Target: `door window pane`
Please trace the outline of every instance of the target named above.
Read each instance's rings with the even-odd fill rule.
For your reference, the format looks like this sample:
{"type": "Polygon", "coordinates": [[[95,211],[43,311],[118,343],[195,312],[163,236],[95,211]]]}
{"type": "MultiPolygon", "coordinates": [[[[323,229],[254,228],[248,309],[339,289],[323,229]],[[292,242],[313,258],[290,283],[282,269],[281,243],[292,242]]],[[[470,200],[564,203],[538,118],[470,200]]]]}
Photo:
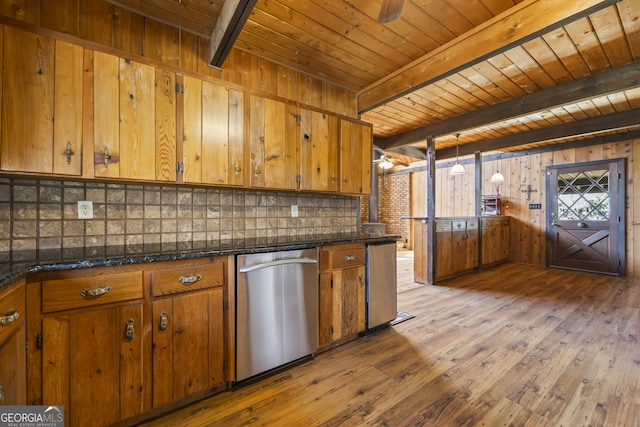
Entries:
{"type": "Polygon", "coordinates": [[[610,201],[609,194],[609,170],[597,170],[581,172],[571,172],[558,175],[557,190],[558,199],[557,202],[557,217],[559,220],[582,221],[607,221],[610,215],[609,210],[610,201]]]}

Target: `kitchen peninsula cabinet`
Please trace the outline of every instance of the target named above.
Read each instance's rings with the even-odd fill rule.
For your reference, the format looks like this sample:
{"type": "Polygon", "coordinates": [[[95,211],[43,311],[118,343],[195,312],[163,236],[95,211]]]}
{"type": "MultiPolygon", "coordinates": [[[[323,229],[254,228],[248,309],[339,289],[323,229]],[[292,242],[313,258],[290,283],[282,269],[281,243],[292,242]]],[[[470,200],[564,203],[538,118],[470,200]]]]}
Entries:
{"type": "MultiPolygon", "coordinates": [[[[485,266],[508,260],[510,243],[509,224],[509,217],[499,216],[495,217],[470,217],[436,218],[435,229],[435,243],[436,247],[434,263],[434,275],[436,281],[476,270],[481,266],[485,266]],[[482,224],[482,253],[479,253],[479,224],[482,224]]],[[[427,264],[427,236],[428,218],[414,217],[414,281],[421,283],[428,283],[427,264]]]]}
{"type": "Polygon", "coordinates": [[[82,97],[83,49],[78,46],[4,25],[2,57],[2,103],[0,151],[0,170],[6,171],[79,176],[82,171],[82,97]]]}
{"type": "Polygon", "coordinates": [[[179,264],[170,268],[164,268],[150,272],[153,301],[153,325],[152,329],[153,349],[153,406],[155,407],[175,401],[214,387],[226,388],[224,367],[225,359],[223,303],[223,293],[226,270],[226,258],[216,258],[209,262],[189,265],[179,264]]]}
{"type": "Polygon", "coordinates": [[[26,405],[26,364],[25,345],[26,339],[25,314],[25,297],[24,280],[0,291],[0,367],[0,405],[26,405]]]}
{"type": "Polygon", "coordinates": [[[326,348],[344,339],[353,338],[366,329],[366,299],[365,276],[365,246],[361,244],[346,244],[325,247],[321,248],[319,258],[320,290],[320,311],[318,342],[319,349],[326,348]]]}
{"type": "Polygon", "coordinates": [[[490,217],[482,218],[482,265],[485,266],[507,261],[510,256],[510,219],[506,216],[498,216],[496,217],[490,217]]]}
{"type": "Polygon", "coordinates": [[[298,186],[297,178],[298,170],[298,126],[299,116],[297,107],[283,102],[254,95],[250,95],[250,184],[252,188],[265,188],[289,190],[296,190],[298,186]]]}
{"type": "Polygon", "coordinates": [[[70,272],[53,273],[40,282],[29,283],[28,296],[38,298],[29,301],[29,306],[41,307],[41,311],[31,310],[29,323],[37,329],[29,333],[30,392],[29,403],[65,405],[65,417],[72,426],[94,425],[96,419],[105,425],[138,415],[149,409],[148,394],[151,379],[149,369],[144,363],[145,343],[145,311],[143,305],[143,276],[141,271],[114,272],[108,268],[101,268],[88,272],[70,272]]]}
{"type": "Polygon", "coordinates": [[[115,178],[172,182],[176,182],[176,126],[175,73],[128,59],[101,52],[94,51],[93,58],[94,173],[97,178],[115,178]]]}
{"type": "Polygon", "coordinates": [[[184,172],[183,179],[185,183],[243,186],[245,182],[244,159],[244,95],[242,91],[189,76],[184,76],[182,85],[183,109],[183,134],[182,138],[183,152],[182,159],[184,172]]]}

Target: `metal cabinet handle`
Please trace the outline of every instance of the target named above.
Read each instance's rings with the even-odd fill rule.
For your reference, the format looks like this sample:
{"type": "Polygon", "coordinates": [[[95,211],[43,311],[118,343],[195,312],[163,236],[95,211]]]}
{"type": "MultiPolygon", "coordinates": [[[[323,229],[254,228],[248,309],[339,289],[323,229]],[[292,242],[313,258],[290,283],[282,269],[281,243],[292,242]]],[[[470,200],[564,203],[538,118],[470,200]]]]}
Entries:
{"type": "Polygon", "coordinates": [[[2,404],[4,400],[5,395],[4,390],[4,388],[1,384],[0,386],[0,404],[2,404]]]}
{"type": "Polygon", "coordinates": [[[0,317],[0,324],[3,328],[4,327],[10,324],[19,318],[19,313],[17,310],[13,310],[11,314],[6,316],[0,317]]]}
{"type": "Polygon", "coordinates": [[[74,153],[70,141],[68,141],[66,147],[64,154],[65,154],[67,163],[70,164],[71,164],[72,160],[72,155],[74,155],[74,153]]]}
{"type": "Polygon", "coordinates": [[[185,284],[191,284],[196,282],[202,279],[202,275],[200,274],[196,274],[198,275],[193,275],[185,277],[183,276],[179,278],[180,283],[185,284]]]}
{"type": "Polygon", "coordinates": [[[345,256],[345,261],[353,261],[357,258],[353,255],[349,255],[345,256]]]}
{"type": "Polygon", "coordinates": [[[107,168],[112,157],[109,153],[108,151],[108,147],[106,146],[105,145],[104,152],[104,164],[105,168],[107,168]]]}
{"type": "Polygon", "coordinates": [[[134,340],[135,336],[134,321],[133,319],[129,319],[126,323],[125,330],[125,338],[127,342],[131,342],[134,340]]]}
{"type": "Polygon", "coordinates": [[[168,313],[164,310],[160,315],[159,332],[165,334],[168,328],[168,313]]]}
{"type": "Polygon", "coordinates": [[[112,291],[112,287],[111,286],[107,286],[103,288],[89,289],[85,289],[80,292],[81,297],[95,297],[103,295],[108,293],[112,291]]]}

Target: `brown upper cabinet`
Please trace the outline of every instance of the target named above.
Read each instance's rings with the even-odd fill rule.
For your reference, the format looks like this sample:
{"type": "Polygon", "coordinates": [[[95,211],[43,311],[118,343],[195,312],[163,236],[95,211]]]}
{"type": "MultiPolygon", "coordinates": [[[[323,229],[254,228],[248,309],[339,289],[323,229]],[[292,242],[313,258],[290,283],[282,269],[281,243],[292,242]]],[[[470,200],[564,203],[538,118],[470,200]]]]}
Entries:
{"type": "Polygon", "coordinates": [[[183,156],[184,182],[195,183],[240,186],[244,185],[244,97],[242,91],[189,76],[184,76],[181,88],[183,99],[183,156]]]}
{"type": "Polygon", "coordinates": [[[93,92],[95,170],[95,177],[135,179],[176,182],[176,141],[175,74],[161,69],[124,58],[96,51],[93,55],[93,92]]]}
{"type": "Polygon", "coordinates": [[[0,47],[3,69],[1,83],[0,171],[98,178],[231,186],[247,188],[311,191],[359,195],[370,193],[372,135],[370,124],[297,105],[291,102],[263,97],[225,83],[178,73],[138,58],[134,60],[5,25],[2,29],[0,47]]]}
{"type": "Polygon", "coordinates": [[[80,175],[82,170],[82,95],[83,51],[81,47],[4,25],[2,48],[2,99],[0,161],[0,170],[47,174],[80,175]]]}
{"type": "Polygon", "coordinates": [[[372,128],[370,124],[340,119],[340,169],[341,173],[340,188],[340,193],[357,194],[371,194],[371,182],[372,150],[371,142],[372,140],[372,128]]]}
{"type": "Polygon", "coordinates": [[[306,190],[328,192],[335,192],[339,190],[338,177],[338,165],[339,133],[337,117],[321,112],[309,110],[300,110],[300,190],[306,190]]]}
{"type": "Polygon", "coordinates": [[[273,188],[289,190],[296,190],[298,169],[297,165],[298,151],[298,108],[294,106],[283,102],[251,95],[250,100],[250,130],[249,134],[250,146],[250,185],[254,188],[273,188]]]}

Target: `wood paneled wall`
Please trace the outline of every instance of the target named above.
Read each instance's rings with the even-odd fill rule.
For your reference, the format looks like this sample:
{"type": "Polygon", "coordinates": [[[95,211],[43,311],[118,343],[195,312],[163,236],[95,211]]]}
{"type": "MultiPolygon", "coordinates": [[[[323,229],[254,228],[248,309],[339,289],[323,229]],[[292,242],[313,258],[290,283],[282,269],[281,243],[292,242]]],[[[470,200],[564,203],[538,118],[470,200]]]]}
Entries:
{"type": "MultiPolygon", "coordinates": [[[[627,277],[640,277],[640,195],[636,197],[637,190],[634,181],[640,182],[640,165],[636,167],[634,159],[640,156],[640,139],[621,142],[568,149],[540,154],[534,154],[483,162],[483,194],[496,194],[495,188],[490,182],[491,176],[498,168],[505,178],[505,182],[500,186],[503,214],[512,217],[511,226],[511,261],[542,265],[546,264],[545,239],[546,195],[546,166],[578,163],[608,159],[625,158],[627,179],[626,186],[626,249],[627,277]],[[542,209],[529,209],[529,203],[542,203],[542,209]],[[526,193],[529,185],[534,192],[526,193]]],[[[473,165],[466,165],[467,174],[456,177],[449,177],[450,168],[438,168],[436,178],[437,197],[436,204],[436,216],[473,216],[475,212],[475,200],[474,191],[475,173],[473,165]]],[[[425,192],[425,172],[412,173],[411,185],[412,197],[412,215],[425,215],[425,207],[416,204],[424,204],[424,198],[418,195],[425,192]]]]}
{"type": "Polygon", "coordinates": [[[221,69],[210,67],[207,62],[208,40],[151,20],[101,0],[0,0],[0,14],[29,24],[64,33],[111,48],[149,58],[191,72],[213,77],[254,90],[296,101],[307,105],[350,117],[357,118],[356,96],[355,92],[301,73],[296,70],[279,65],[243,51],[232,49],[221,69]]]}

